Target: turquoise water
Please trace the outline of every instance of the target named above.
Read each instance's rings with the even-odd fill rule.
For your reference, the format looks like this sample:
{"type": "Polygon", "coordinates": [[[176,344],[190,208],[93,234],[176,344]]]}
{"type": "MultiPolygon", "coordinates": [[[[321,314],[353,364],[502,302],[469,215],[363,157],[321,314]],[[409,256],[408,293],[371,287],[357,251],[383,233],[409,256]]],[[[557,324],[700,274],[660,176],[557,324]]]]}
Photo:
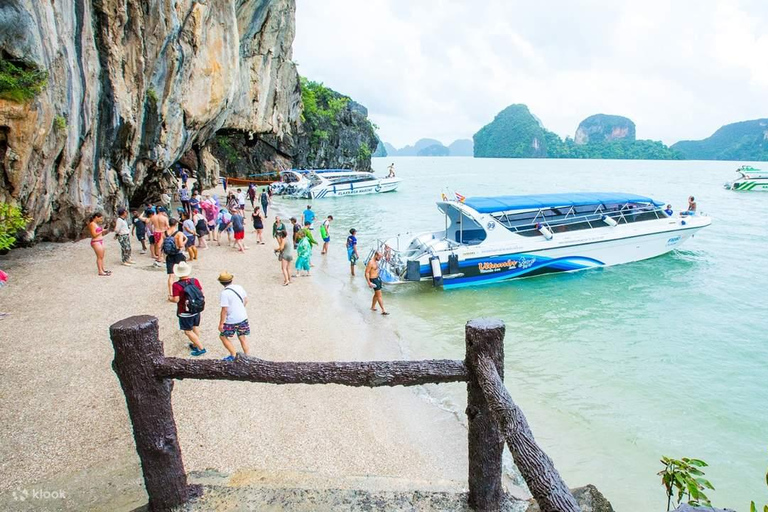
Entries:
{"type": "MultiPolygon", "coordinates": [[[[676,211],[684,207],[688,196],[695,194],[700,211],[713,217],[713,224],[672,254],[641,262],[570,274],[559,274],[446,292],[423,285],[388,290],[384,298],[393,315],[393,324],[411,356],[464,358],[464,321],[479,316],[499,317],[506,322],[506,385],[527,416],[537,438],[571,486],[595,483],[620,510],[663,510],[666,500],[657,476],[660,456],[704,458],[710,465],[706,474],[718,490],[710,494],[714,504],[747,511],[751,499],[768,502],[765,473],[768,462],[768,271],[768,228],[768,193],[741,194],[723,190],[722,183],[734,177],[737,164],[725,162],[510,160],[459,158],[374,158],[374,166],[381,174],[392,160],[404,181],[397,193],[315,201],[318,216],[335,215],[333,258],[321,268],[329,274],[344,272],[342,232],[356,226],[361,248],[368,248],[376,238],[441,228],[444,221],[433,203],[445,188],[467,196],[580,191],[619,191],[643,194],[671,203],[676,211]]],[[[363,309],[370,295],[360,281],[346,291],[363,309]]]]}

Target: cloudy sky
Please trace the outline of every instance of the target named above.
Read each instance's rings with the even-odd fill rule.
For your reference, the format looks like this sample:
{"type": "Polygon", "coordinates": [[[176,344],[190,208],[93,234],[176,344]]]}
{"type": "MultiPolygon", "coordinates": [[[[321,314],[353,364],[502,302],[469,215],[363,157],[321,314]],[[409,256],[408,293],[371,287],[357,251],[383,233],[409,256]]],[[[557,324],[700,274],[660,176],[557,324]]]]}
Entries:
{"type": "Polygon", "coordinates": [[[382,139],[400,148],[423,137],[437,138],[446,144],[458,138],[468,138],[511,103],[525,103],[547,128],[562,136],[573,135],[580,120],[594,113],[625,115],[637,123],[637,136],[672,143],[678,140],[704,138],[725,123],[768,116],[768,0],[552,0],[545,2],[506,0],[297,0],[297,32],[293,53],[302,75],[347,94],[367,107],[382,139]]]}

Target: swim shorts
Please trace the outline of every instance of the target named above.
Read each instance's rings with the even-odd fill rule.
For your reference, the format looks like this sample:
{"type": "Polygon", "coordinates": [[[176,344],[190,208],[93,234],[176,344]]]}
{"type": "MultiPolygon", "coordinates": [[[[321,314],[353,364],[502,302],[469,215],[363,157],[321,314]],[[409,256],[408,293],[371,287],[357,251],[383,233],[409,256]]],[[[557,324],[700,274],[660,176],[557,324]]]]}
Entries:
{"type": "Polygon", "coordinates": [[[371,281],[374,285],[373,291],[378,291],[382,289],[383,285],[382,281],[380,277],[376,277],[376,278],[371,279],[371,281]]]}
{"type": "Polygon", "coordinates": [[[191,316],[187,317],[178,316],[180,330],[185,331],[192,331],[194,327],[200,326],[200,320],[201,314],[191,316]]]}
{"type": "Polygon", "coordinates": [[[237,240],[243,240],[244,238],[244,231],[235,231],[234,234],[234,239],[237,240]]]}
{"type": "Polygon", "coordinates": [[[329,243],[330,242],[330,238],[328,235],[327,237],[323,237],[323,241],[326,243],[329,243]]]}
{"type": "Polygon", "coordinates": [[[220,333],[221,336],[228,338],[232,337],[236,335],[241,336],[250,335],[250,329],[249,324],[247,319],[235,324],[228,324],[226,323],[223,325],[224,329],[220,333]]]}

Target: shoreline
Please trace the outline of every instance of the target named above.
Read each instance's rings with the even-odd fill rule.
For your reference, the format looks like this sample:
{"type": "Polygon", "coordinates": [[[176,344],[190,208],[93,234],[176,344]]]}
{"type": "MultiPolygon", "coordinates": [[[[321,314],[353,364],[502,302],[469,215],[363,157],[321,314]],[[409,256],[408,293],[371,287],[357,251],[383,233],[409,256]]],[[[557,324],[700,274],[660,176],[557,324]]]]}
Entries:
{"type": "MultiPolygon", "coordinates": [[[[115,269],[109,278],[95,276],[93,254],[87,241],[61,244],[43,243],[32,248],[16,250],[0,260],[12,279],[0,293],[0,310],[10,314],[0,321],[0,347],[8,355],[0,364],[5,379],[0,384],[0,427],[4,439],[14,440],[0,447],[0,503],[12,500],[12,491],[26,489],[65,489],[68,498],[54,504],[58,509],[130,510],[147,502],[122,393],[110,366],[113,355],[107,332],[109,324],[136,313],[157,315],[166,354],[187,357],[186,338],[177,329],[174,306],[165,300],[166,273],[152,268],[149,256],[135,254],[136,268],[119,267],[119,245],[109,234],[105,239],[108,267],[115,269]]],[[[365,475],[439,482],[453,490],[466,487],[466,431],[457,418],[421,396],[423,391],[400,388],[355,389],[338,386],[277,386],[229,382],[176,381],[174,397],[175,416],[187,472],[215,469],[221,471],[254,470],[308,472],[330,478],[365,475]]],[[[325,277],[298,278],[290,287],[282,287],[268,220],[265,225],[267,245],[255,246],[242,255],[223,246],[200,251],[200,260],[192,263],[194,276],[201,280],[208,304],[201,327],[208,358],[226,355],[215,333],[219,290],[215,277],[220,270],[228,269],[249,293],[250,345],[253,356],[271,360],[367,360],[404,358],[397,335],[379,314],[372,320],[343,304],[339,295],[323,286],[325,277]]],[[[326,266],[316,249],[313,260],[319,269],[326,266]]],[[[246,240],[252,243],[256,235],[246,231],[246,240]]]]}

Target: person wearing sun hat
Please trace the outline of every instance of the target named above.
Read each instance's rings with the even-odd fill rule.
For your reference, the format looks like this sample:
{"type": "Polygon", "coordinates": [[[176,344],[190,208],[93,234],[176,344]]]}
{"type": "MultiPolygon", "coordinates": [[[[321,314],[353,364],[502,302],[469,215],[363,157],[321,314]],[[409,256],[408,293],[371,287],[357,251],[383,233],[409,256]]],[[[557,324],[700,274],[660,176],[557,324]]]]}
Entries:
{"type": "Polygon", "coordinates": [[[247,293],[242,286],[233,284],[234,276],[225,270],[219,274],[218,280],[224,287],[220,296],[221,311],[219,325],[220,339],[230,355],[223,360],[231,361],[235,359],[236,352],[230,338],[237,335],[245,355],[250,354],[247,339],[250,332],[246,308],[248,301],[247,293]]]}
{"type": "Polygon", "coordinates": [[[172,286],[172,295],[170,300],[177,304],[177,315],[180,328],[191,342],[189,346],[192,356],[200,356],[207,352],[200,342],[200,332],[199,328],[202,308],[204,304],[204,298],[200,282],[195,278],[190,277],[193,269],[187,262],[183,261],[174,265],[173,273],[178,279],[172,286]],[[199,303],[202,298],[202,305],[199,303]]]}

